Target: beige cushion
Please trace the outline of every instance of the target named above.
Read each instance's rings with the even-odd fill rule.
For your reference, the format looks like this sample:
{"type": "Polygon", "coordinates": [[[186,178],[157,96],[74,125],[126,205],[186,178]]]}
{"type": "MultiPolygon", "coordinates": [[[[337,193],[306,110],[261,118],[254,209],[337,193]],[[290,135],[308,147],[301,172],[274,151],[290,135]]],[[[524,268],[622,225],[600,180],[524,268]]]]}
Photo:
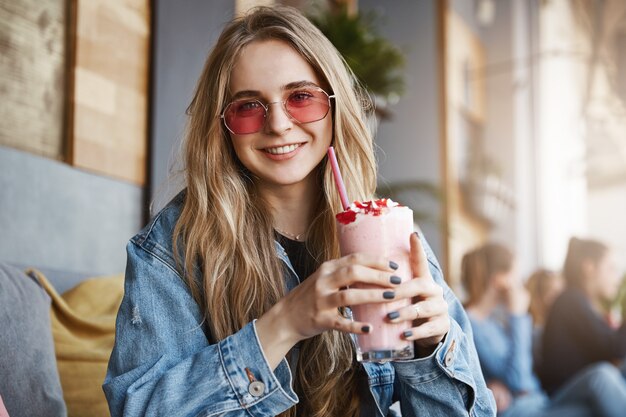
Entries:
{"type": "Polygon", "coordinates": [[[39,274],[39,278],[52,300],[51,313],[52,332],[55,346],[58,368],[69,417],[109,417],[108,405],[101,387],[105,377],[109,358],[114,344],[116,315],[123,296],[124,275],[120,274],[112,276],[87,279],[60,297],[43,275],[39,274]]]}

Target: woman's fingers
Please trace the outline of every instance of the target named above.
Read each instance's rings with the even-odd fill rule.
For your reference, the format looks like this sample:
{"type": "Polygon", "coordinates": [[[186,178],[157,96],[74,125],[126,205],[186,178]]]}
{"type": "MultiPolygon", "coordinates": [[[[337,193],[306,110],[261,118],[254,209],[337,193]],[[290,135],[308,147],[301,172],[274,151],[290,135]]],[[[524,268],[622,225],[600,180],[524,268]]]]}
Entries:
{"type": "Polygon", "coordinates": [[[428,321],[422,323],[415,327],[405,330],[404,335],[404,339],[415,341],[420,345],[427,346],[437,343],[442,340],[443,336],[449,331],[450,325],[450,321],[448,315],[441,315],[428,321]]]}
{"type": "Polygon", "coordinates": [[[414,277],[423,277],[430,276],[430,272],[428,266],[428,260],[426,255],[420,238],[418,237],[417,232],[413,232],[410,237],[410,259],[411,269],[414,277]]]}
{"type": "MultiPolygon", "coordinates": [[[[300,311],[304,314],[297,314],[291,318],[293,326],[300,338],[310,337],[326,329],[334,329],[346,332],[361,334],[368,333],[370,328],[368,323],[355,322],[338,313],[338,307],[389,302],[403,298],[426,300],[439,297],[443,300],[440,287],[433,282],[429,273],[420,278],[409,280],[402,284],[402,278],[394,273],[399,267],[393,260],[380,256],[361,253],[357,253],[323,263],[316,272],[288,295],[285,301],[288,311],[300,311]]],[[[441,311],[443,307],[426,303],[424,307],[425,317],[429,317],[441,311]]],[[[421,248],[416,236],[411,236],[412,251],[417,254],[421,248]]],[[[423,263],[427,272],[426,258],[423,254],[417,257],[417,264],[423,263]]],[[[404,315],[409,314],[410,310],[401,312],[404,315]]]]}
{"type": "Polygon", "coordinates": [[[362,253],[354,253],[342,257],[330,263],[337,268],[347,267],[357,265],[363,266],[388,272],[392,272],[398,269],[398,264],[392,260],[382,256],[362,253]]]}
{"type": "Polygon", "coordinates": [[[391,272],[357,264],[342,266],[335,270],[331,277],[332,282],[336,288],[341,288],[351,286],[357,284],[366,284],[391,288],[396,286],[401,283],[402,279],[391,272]]]}
{"type": "Polygon", "coordinates": [[[415,300],[423,300],[433,298],[438,298],[443,299],[443,288],[439,285],[429,276],[414,278],[399,285],[394,288],[398,299],[405,298],[411,298],[415,300]]]}
{"type": "Polygon", "coordinates": [[[450,329],[450,319],[448,313],[448,306],[443,293],[443,288],[434,281],[429,270],[428,260],[419,237],[415,233],[410,236],[410,245],[411,249],[410,256],[411,267],[414,278],[398,286],[394,289],[397,298],[409,298],[413,301],[411,305],[390,313],[387,318],[391,322],[411,322],[413,327],[405,329],[403,336],[406,340],[414,341],[416,345],[426,348],[430,348],[440,342],[450,329]]]}
{"type": "Polygon", "coordinates": [[[422,321],[426,321],[434,317],[442,315],[447,313],[448,307],[447,303],[443,300],[436,299],[434,300],[429,300],[421,301],[393,312],[390,312],[387,316],[388,320],[393,323],[397,322],[421,320],[422,321]]]}
{"type": "Polygon", "coordinates": [[[328,304],[325,306],[331,308],[336,307],[351,306],[365,304],[383,303],[393,301],[396,297],[395,291],[389,289],[367,288],[349,288],[330,294],[326,299],[328,304]]]}
{"type": "Polygon", "coordinates": [[[321,265],[317,272],[319,273],[321,281],[321,285],[330,291],[334,291],[358,284],[365,285],[388,288],[392,288],[401,283],[403,279],[395,274],[395,270],[399,267],[396,263],[384,257],[360,253],[356,253],[342,257],[333,261],[326,262],[321,265]]]}
{"type": "Polygon", "coordinates": [[[360,334],[366,334],[371,331],[371,327],[370,323],[353,321],[350,319],[337,314],[332,323],[330,323],[328,327],[336,330],[349,333],[360,334]]]}

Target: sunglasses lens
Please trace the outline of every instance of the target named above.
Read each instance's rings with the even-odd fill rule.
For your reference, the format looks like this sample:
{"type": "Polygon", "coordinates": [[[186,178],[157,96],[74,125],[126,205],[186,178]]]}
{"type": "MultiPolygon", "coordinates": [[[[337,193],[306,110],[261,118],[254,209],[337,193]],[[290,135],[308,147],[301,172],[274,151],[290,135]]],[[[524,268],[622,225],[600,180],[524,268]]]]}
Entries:
{"type": "Polygon", "coordinates": [[[239,100],[231,103],[227,108],[224,114],[224,120],[227,127],[235,134],[247,134],[259,131],[263,127],[265,116],[265,109],[259,101],[255,100],[239,100]]]}
{"type": "MultiPolygon", "coordinates": [[[[311,89],[311,90],[304,89],[291,92],[284,102],[284,107],[290,117],[299,123],[308,123],[317,121],[323,119],[327,114],[330,107],[328,94],[320,90],[311,89]]],[[[241,135],[244,134],[256,133],[262,129],[265,122],[266,110],[260,101],[247,99],[232,102],[227,107],[223,115],[226,126],[232,133],[241,135]]]]}
{"type": "Polygon", "coordinates": [[[308,123],[320,120],[324,118],[328,112],[329,108],[329,98],[323,91],[315,90],[298,90],[298,91],[291,93],[285,102],[286,109],[291,116],[300,123],[308,123]]]}

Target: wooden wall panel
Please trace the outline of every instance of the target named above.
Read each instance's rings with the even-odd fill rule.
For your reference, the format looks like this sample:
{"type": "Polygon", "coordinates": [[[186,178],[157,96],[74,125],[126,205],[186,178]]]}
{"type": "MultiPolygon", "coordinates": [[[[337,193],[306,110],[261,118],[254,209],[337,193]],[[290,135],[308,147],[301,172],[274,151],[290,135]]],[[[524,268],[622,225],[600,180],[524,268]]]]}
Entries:
{"type": "Polygon", "coordinates": [[[254,7],[261,6],[269,6],[274,4],[277,2],[274,0],[235,0],[235,15],[242,15],[246,13],[250,9],[254,7]]]}
{"type": "Polygon", "coordinates": [[[445,184],[445,221],[447,229],[447,235],[445,263],[449,284],[456,290],[460,290],[460,268],[462,256],[469,250],[481,244],[487,239],[488,227],[482,220],[477,218],[468,208],[461,187],[466,178],[467,160],[474,144],[472,140],[484,125],[486,104],[485,99],[486,91],[483,72],[486,60],[484,47],[481,41],[455,12],[450,6],[441,9],[444,42],[442,66],[444,70],[443,88],[444,100],[443,106],[444,116],[443,160],[445,184]]]}
{"type": "Polygon", "coordinates": [[[69,160],[73,165],[143,185],[146,179],[148,95],[149,87],[150,4],[148,0],[72,0],[73,40],[72,84],[69,121],[70,137],[69,160]]]}
{"type": "Polygon", "coordinates": [[[66,63],[65,32],[66,15],[65,0],[0,0],[0,92],[1,96],[0,113],[0,145],[4,145],[55,159],[63,159],[63,153],[65,94],[65,67],[66,63]]]}

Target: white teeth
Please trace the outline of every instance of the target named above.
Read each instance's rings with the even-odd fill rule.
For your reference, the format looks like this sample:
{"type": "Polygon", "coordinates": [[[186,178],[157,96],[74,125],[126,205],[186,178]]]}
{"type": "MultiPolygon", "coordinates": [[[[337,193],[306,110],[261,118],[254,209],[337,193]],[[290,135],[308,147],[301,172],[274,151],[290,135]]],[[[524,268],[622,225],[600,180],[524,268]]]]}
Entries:
{"type": "Polygon", "coordinates": [[[267,148],[264,150],[271,154],[278,155],[285,154],[293,151],[301,145],[302,144],[291,144],[293,145],[289,145],[280,147],[271,148],[267,148]]]}

